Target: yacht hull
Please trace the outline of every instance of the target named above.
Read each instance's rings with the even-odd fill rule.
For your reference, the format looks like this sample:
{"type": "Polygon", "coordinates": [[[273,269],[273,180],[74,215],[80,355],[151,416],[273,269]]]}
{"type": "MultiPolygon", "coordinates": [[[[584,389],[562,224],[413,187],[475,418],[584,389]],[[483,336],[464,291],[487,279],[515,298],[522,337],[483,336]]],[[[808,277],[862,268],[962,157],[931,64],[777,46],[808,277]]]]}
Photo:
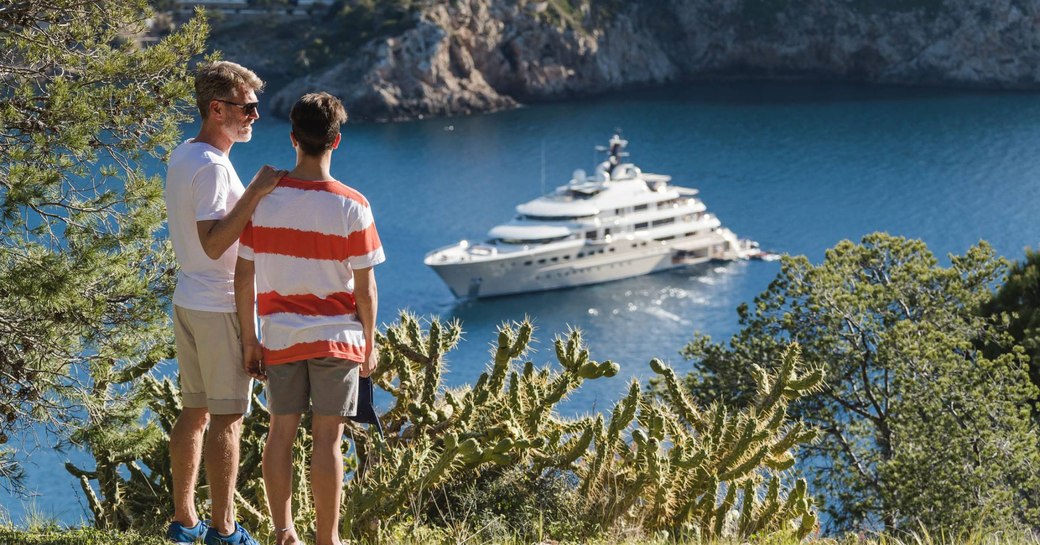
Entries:
{"type": "Polygon", "coordinates": [[[607,253],[589,258],[564,260],[558,255],[559,262],[543,266],[522,264],[534,260],[521,258],[500,259],[496,261],[449,263],[440,264],[428,263],[458,298],[485,298],[574,287],[613,281],[678,268],[708,261],[717,257],[706,252],[701,257],[687,257],[681,260],[675,260],[673,248],[663,246],[636,252],[620,253],[607,253]]]}

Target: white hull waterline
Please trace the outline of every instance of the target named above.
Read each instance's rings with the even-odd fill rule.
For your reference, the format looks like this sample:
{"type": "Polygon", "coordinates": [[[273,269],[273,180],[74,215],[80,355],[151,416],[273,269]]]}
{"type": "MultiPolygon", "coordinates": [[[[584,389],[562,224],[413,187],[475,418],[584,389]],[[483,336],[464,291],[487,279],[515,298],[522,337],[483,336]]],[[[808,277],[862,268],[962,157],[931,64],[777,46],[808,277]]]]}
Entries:
{"type": "Polygon", "coordinates": [[[595,176],[587,177],[583,171],[576,171],[572,181],[550,194],[516,207],[519,214],[512,222],[492,228],[487,241],[475,243],[465,241],[430,252],[424,260],[459,298],[489,297],[580,286],[639,276],[713,260],[733,260],[764,256],[755,243],[739,239],[716,218],[696,196],[697,190],[669,185],[670,177],[643,173],[632,164],[620,162],[626,142],[615,135],[611,142],[609,159],[596,167],[595,176]]]}

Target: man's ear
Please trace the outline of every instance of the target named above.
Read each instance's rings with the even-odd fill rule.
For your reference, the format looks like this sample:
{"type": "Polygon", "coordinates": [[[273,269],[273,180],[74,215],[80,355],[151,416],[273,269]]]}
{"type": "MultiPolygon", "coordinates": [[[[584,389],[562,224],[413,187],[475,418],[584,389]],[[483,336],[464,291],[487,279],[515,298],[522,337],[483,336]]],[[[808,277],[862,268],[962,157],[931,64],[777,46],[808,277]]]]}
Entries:
{"type": "Polygon", "coordinates": [[[332,145],[331,149],[335,150],[336,149],[337,149],[341,141],[341,133],[337,133],[337,135],[332,145]]]}
{"type": "Polygon", "coordinates": [[[298,143],[292,131],[291,130],[289,136],[293,147],[296,148],[298,144],[298,143]]]}
{"type": "Polygon", "coordinates": [[[209,102],[208,108],[209,108],[209,116],[217,115],[218,116],[222,115],[222,108],[223,106],[218,100],[214,99],[209,102]]]}

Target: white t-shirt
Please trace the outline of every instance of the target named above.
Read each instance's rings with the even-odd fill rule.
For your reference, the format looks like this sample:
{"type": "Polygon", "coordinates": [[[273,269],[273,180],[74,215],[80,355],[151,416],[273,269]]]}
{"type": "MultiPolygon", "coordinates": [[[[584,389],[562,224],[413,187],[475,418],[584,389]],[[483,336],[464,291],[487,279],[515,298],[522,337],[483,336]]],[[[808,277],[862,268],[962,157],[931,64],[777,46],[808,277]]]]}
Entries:
{"type": "Polygon", "coordinates": [[[174,304],[185,309],[215,312],[235,312],[233,276],[238,252],[238,242],[233,243],[218,260],[214,260],[207,256],[202,247],[197,228],[197,221],[222,219],[229,213],[244,192],[244,187],[227,156],[218,149],[208,144],[188,140],[180,145],[172,152],[168,165],[165,193],[169,234],[179,267],[177,283],[173,298],[174,304]]]}

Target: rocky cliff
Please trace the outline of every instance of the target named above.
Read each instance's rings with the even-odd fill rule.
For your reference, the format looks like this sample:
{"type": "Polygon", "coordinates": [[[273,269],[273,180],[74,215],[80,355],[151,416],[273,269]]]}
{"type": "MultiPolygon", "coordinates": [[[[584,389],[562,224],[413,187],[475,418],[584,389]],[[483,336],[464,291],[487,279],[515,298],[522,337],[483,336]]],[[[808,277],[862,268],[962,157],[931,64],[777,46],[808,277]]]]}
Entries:
{"type": "Polygon", "coordinates": [[[326,90],[343,98],[355,120],[396,120],[428,115],[450,115],[509,108],[523,102],[594,94],[632,84],[651,84],[689,78],[740,77],[818,77],[883,83],[966,86],[1006,89],[1040,89],[1040,3],[1036,0],[647,0],[635,3],[618,0],[455,0],[424,4],[415,10],[407,29],[352,49],[323,69],[294,80],[269,97],[274,111],[283,114],[304,91],[326,90]]]}

